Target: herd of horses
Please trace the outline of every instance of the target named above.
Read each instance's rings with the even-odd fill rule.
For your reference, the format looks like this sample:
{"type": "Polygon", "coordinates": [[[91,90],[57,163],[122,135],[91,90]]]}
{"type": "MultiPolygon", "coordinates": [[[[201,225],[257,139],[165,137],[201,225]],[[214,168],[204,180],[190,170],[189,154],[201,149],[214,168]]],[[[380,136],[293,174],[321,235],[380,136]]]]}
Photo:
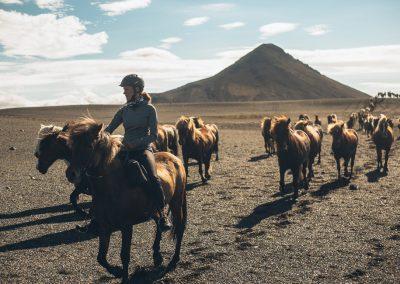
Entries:
{"type": "MultiPolygon", "coordinates": [[[[118,155],[122,145],[121,135],[111,135],[104,131],[104,125],[91,118],[85,117],[68,123],[63,127],[42,124],[38,134],[38,141],[35,152],[37,160],[37,170],[44,175],[56,160],[63,160],[67,163],[66,176],[68,181],[74,184],[75,188],[69,198],[78,214],[89,215],[76,204],[80,193],[92,195],[92,205],[89,213],[91,218],[95,219],[98,225],[99,245],[97,260],[107,271],[116,277],[122,277],[123,282],[127,281],[133,225],[148,221],[158,214],[154,207],[152,198],[147,195],[144,184],[132,184],[129,180],[123,164],[118,155]],[[110,265],[106,259],[111,233],[118,230],[122,233],[121,255],[122,267],[110,265]]],[[[189,158],[197,161],[202,182],[204,183],[211,178],[210,167],[212,156],[215,152],[215,160],[219,161],[219,130],[215,124],[206,124],[201,118],[181,116],[175,125],[159,125],[158,130],[157,141],[151,146],[155,152],[156,167],[165,195],[173,226],[171,234],[175,241],[175,252],[163,272],[166,273],[174,269],[179,261],[181,246],[187,219],[187,207],[186,188],[189,158]],[[180,144],[182,160],[178,157],[180,144]]],[[[321,148],[324,132],[321,127],[321,122],[317,115],[314,122],[304,113],[294,125],[289,118],[284,116],[263,119],[261,125],[267,154],[277,154],[280,173],[279,189],[283,191],[285,184],[285,174],[289,169],[293,177],[294,199],[298,197],[299,188],[303,185],[306,190],[314,174],[313,165],[321,163],[321,148]]],[[[340,180],[340,159],[344,158],[345,176],[352,177],[354,163],[358,142],[358,134],[353,128],[357,119],[360,123],[360,114],[351,115],[348,122],[340,121],[335,114],[328,116],[328,132],[332,137],[332,153],[335,159],[340,180]],[[350,174],[348,170],[349,161],[351,165],[350,174]]],[[[388,170],[387,163],[389,151],[394,140],[391,120],[381,114],[376,122],[371,120],[374,124],[372,136],[377,148],[379,169],[388,170]],[[384,166],[380,154],[381,149],[386,150],[384,166]]],[[[162,233],[156,221],[156,235],[153,245],[153,261],[156,268],[162,264],[163,260],[160,250],[160,244],[162,233]]],[[[363,113],[363,122],[359,125],[367,132],[370,116],[363,113]]]]}

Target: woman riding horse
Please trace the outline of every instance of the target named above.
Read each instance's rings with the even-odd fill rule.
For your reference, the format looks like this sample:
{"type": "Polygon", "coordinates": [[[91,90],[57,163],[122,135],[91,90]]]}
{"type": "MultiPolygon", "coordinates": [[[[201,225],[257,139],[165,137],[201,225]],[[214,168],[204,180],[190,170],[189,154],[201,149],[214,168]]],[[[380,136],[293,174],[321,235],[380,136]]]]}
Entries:
{"type": "Polygon", "coordinates": [[[120,85],[123,88],[127,103],[119,109],[110,123],[105,130],[111,134],[120,124],[123,124],[125,131],[124,138],[122,142],[126,151],[120,156],[126,156],[123,158],[137,160],[146,169],[148,176],[148,189],[150,193],[154,198],[157,209],[161,217],[159,221],[160,228],[164,231],[170,229],[171,226],[164,213],[165,199],[161,184],[156,171],[154,155],[150,144],[156,141],[157,137],[157,115],[156,108],[150,102],[150,97],[147,93],[143,92],[144,86],[144,80],[135,74],[131,74],[124,77],[120,85]]]}

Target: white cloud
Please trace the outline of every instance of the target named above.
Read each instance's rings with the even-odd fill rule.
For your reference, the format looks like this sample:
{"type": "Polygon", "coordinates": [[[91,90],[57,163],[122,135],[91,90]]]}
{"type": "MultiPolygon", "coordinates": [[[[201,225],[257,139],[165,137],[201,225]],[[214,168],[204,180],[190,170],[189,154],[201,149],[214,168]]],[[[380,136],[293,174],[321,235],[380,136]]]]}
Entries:
{"type": "Polygon", "coordinates": [[[174,44],[182,41],[182,39],[178,37],[170,37],[162,40],[161,39],[162,44],[159,47],[166,49],[170,49],[173,43],[174,44]]]}
{"type": "Polygon", "coordinates": [[[23,3],[23,1],[21,0],[0,0],[0,3],[7,4],[15,4],[22,5],[23,3]]]}
{"type": "Polygon", "coordinates": [[[209,17],[195,17],[193,18],[187,19],[184,23],[185,26],[195,26],[200,25],[206,23],[209,19],[209,17]]]}
{"type": "Polygon", "coordinates": [[[152,47],[148,47],[146,48],[142,48],[131,51],[127,51],[120,53],[120,57],[127,59],[135,59],[154,60],[173,60],[178,59],[178,57],[172,53],[168,51],[165,50],[152,47]]]}
{"type": "Polygon", "coordinates": [[[221,25],[219,26],[224,29],[229,30],[241,27],[245,25],[243,22],[231,22],[233,23],[229,23],[221,25]]]}
{"type": "Polygon", "coordinates": [[[261,38],[265,38],[279,34],[289,32],[295,30],[298,26],[300,24],[294,23],[281,22],[278,22],[269,24],[260,27],[259,30],[261,33],[261,38]]]}
{"type": "Polygon", "coordinates": [[[58,10],[64,7],[64,0],[35,0],[37,6],[42,9],[47,9],[53,11],[53,12],[58,10]]]}
{"type": "Polygon", "coordinates": [[[323,24],[318,24],[320,25],[309,26],[311,27],[305,28],[305,30],[309,35],[315,36],[318,36],[326,34],[329,31],[327,26],[323,24]]]}
{"type": "MultiPolygon", "coordinates": [[[[201,79],[214,75],[256,47],[257,46],[244,46],[220,52],[214,57],[207,60],[199,60],[183,59],[166,50],[150,47],[122,52],[118,58],[106,60],[61,60],[57,61],[37,60],[33,62],[21,63],[0,62],[0,108],[15,106],[17,104],[22,106],[103,103],[122,103],[124,98],[118,85],[124,75],[132,73],[140,74],[145,80],[147,92],[161,92],[201,79]]],[[[371,46],[356,48],[321,50],[287,50],[285,51],[329,77],[373,95],[380,91],[391,90],[395,92],[400,92],[400,45],[371,46]]]]}
{"type": "Polygon", "coordinates": [[[109,2],[102,4],[98,4],[101,10],[105,11],[107,16],[114,16],[121,15],[131,10],[139,9],[141,8],[145,8],[151,4],[151,0],[121,0],[123,1],[109,2]]]}
{"type": "Polygon", "coordinates": [[[219,12],[222,11],[226,11],[230,10],[236,6],[235,4],[231,3],[212,3],[214,4],[203,5],[202,8],[206,10],[219,12]]]}
{"type": "Polygon", "coordinates": [[[73,16],[61,17],[51,14],[42,14],[35,16],[20,13],[13,11],[9,12],[0,9],[0,21],[1,25],[0,34],[0,43],[4,49],[3,55],[9,56],[40,57],[54,59],[71,57],[84,54],[90,54],[101,53],[101,46],[107,42],[108,38],[107,34],[103,32],[92,34],[85,33],[86,27],[77,17],[73,16]]]}

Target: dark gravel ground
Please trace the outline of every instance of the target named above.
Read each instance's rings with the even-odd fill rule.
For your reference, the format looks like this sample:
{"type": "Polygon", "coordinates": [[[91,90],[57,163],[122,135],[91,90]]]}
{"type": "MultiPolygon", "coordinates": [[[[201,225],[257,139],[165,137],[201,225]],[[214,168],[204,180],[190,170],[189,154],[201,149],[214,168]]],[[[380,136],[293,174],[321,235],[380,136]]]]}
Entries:
{"type": "MultiPolygon", "coordinates": [[[[134,229],[130,269],[132,282],[190,283],[309,283],[313,282],[332,283],[354,282],[371,283],[400,283],[400,167],[400,144],[396,142],[389,161],[389,175],[380,177],[375,174],[375,150],[370,140],[360,133],[360,142],[357,156],[352,191],[349,184],[336,181],[336,172],[334,160],[330,153],[331,138],[326,134],[323,145],[322,165],[315,166],[315,175],[308,192],[302,191],[297,203],[292,203],[290,185],[284,195],[278,192],[278,170],[276,157],[265,156],[257,120],[248,115],[253,108],[238,118],[223,117],[223,110],[211,121],[221,124],[221,161],[213,163],[212,180],[206,185],[200,185],[196,166],[191,166],[188,184],[188,224],[184,239],[180,262],[176,270],[160,278],[157,270],[152,269],[152,243],[155,229],[152,223],[141,224],[134,229]]],[[[37,172],[33,155],[36,133],[41,123],[53,122],[60,125],[68,119],[82,114],[76,109],[67,113],[27,110],[0,112],[0,282],[41,283],[119,283],[118,279],[111,277],[96,261],[98,240],[74,231],[75,225],[86,222],[75,214],[68,202],[72,187],[64,178],[65,164],[58,161],[45,176],[37,172]]],[[[119,264],[120,234],[114,232],[108,257],[111,263],[119,264]]],[[[173,252],[173,241],[165,234],[162,244],[162,251],[166,262],[173,252]]],[[[106,123],[116,107],[91,110],[106,123]]],[[[179,110],[164,112],[161,107],[161,122],[172,122],[179,110]]],[[[80,201],[88,208],[91,197],[84,197],[80,201]]],[[[322,110],[323,115],[334,109],[331,105],[322,110]]],[[[298,108],[293,107],[293,113],[301,113],[298,108]]]]}

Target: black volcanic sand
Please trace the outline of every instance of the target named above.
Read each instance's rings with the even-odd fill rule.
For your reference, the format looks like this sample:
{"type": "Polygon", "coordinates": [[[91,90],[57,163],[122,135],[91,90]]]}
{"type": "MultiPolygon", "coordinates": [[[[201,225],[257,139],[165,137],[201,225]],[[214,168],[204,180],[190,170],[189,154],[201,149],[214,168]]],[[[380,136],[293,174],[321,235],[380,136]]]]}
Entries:
{"type": "MultiPolygon", "coordinates": [[[[278,190],[277,158],[264,155],[263,143],[258,125],[264,109],[269,113],[287,112],[294,118],[304,110],[310,115],[318,113],[325,119],[327,113],[336,112],[341,118],[362,105],[362,101],[352,101],[345,104],[323,103],[312,105],[306,102],[295,102],[288,104],[255,103],[211,105],[160,105],[159,110],[161,122],[174,122],[180,113],[193,114],[204,113],[206,122],[215,122],[221,126],[220,162],[212,162],[212,179],[207,185],[201,185],[196,166],[191,166],[188,187],[188,221],[181,254],[181,261],[176,270],[159,279],[159,272],[152,268],[152,244],[155,230],[153,222],[134,227],[130,269],[132,283],[145,283],[156,281],[163,283],[241,283],[260,282],[285,283],[324,282],[400,283],[400,202],[399,167],[400,157],[399,142],[395,143],[389,162],[389,172],[386,177],[376,174],[375,150],[372,142],[361,133],[355,168],[354,188],[345,182],[337,182],[334,159],[330,154],[331,139],[327,134],[324,138],[322,164],[315,166],[315,176],[307,193],[303,189],[297,202],[292,202],[290,184],[282,195],[278,190]]],[[[113,278],[96,261],[98,239],[76,233],[74,227],[85,222],[72,209],[68,202],[72,187],[66,180],[64,174],[66,167],[62,161],[56,162],[45,176],[36,171],[33,153],[40,123],[52,122],[59,125],[82,114],[87,107],[66,107],[10,110],[0,110],[0,209],[0,282],[43,283],[119,283],[118,279],[113,278]]],[[[93,116],[107,123],[117,106],[98,106],[89,108],[93,116]]],[[[114,233],[108,257],[111,263],[119,265],[120,233],[114,233]]],[[[390,102],[377,109],[376,114],[383,112],[399,116],[399,104],[390,102]]],[[[166,262],[173,252],[172,240],[165,234],[162,244],[162,252],[166,262]]],[[[90,197],[82,197],[80,202],[88,209],[90,197]]]]}

